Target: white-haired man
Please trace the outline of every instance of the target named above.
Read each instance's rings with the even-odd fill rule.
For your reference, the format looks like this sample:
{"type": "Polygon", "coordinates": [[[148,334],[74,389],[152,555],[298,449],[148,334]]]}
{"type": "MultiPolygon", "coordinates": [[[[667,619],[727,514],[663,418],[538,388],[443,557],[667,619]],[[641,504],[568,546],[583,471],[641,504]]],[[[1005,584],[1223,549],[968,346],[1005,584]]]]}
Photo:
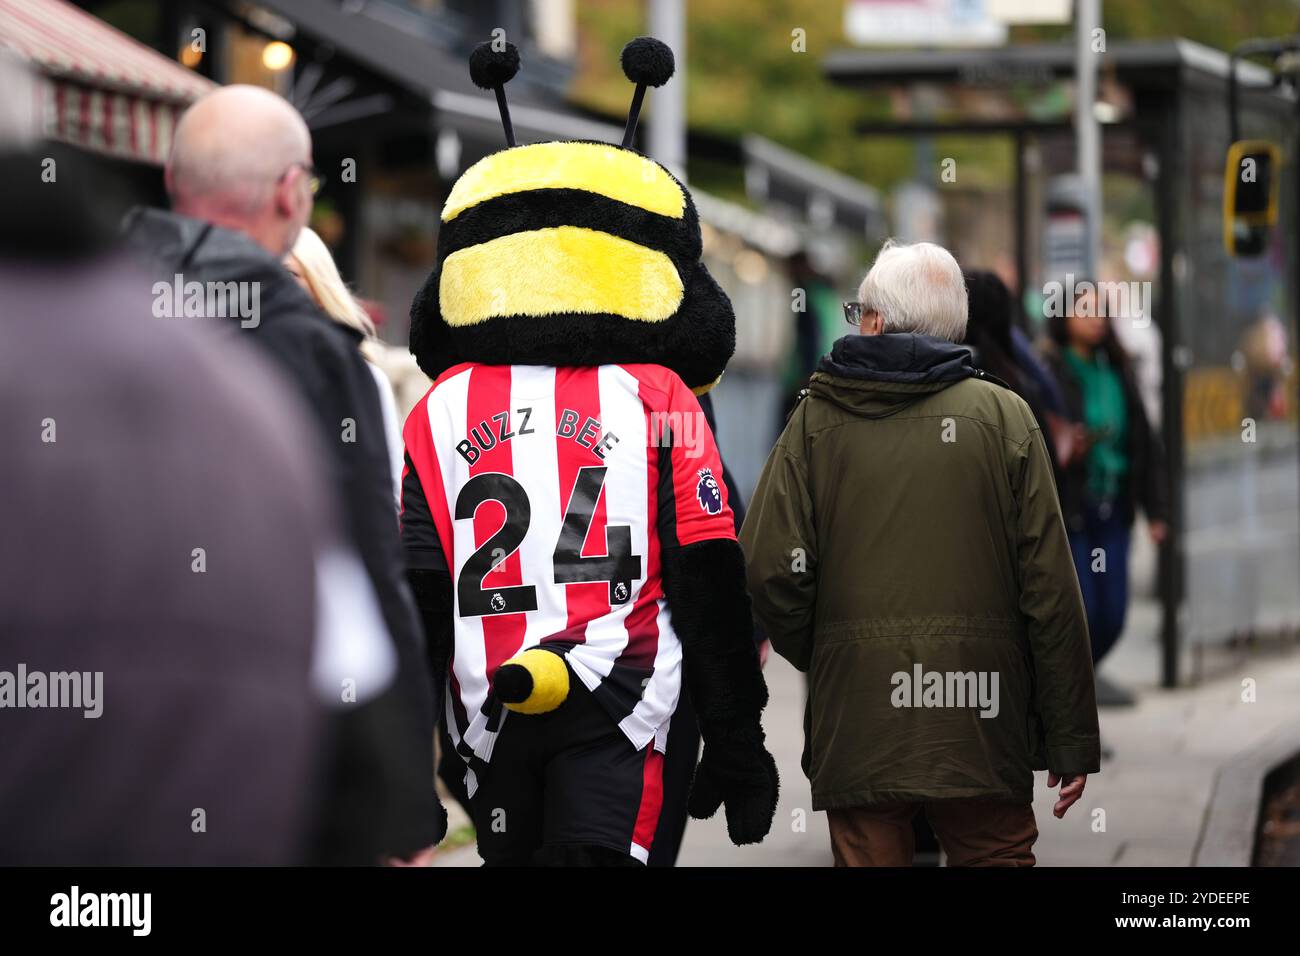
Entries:
{"type": "Polygon", "coordinates": [[[318,862],[365,863],[388,857],[423,860],[445,832],[445,816],[433,790],[433,729],[436,706],[427,670],[424,640],[404,574],[382,413],[375,381],[359,349],[361,334],[329,320],[280,263],[310,216],[319,179],[312,166],[311,138],[304,120],[286,100],[263,88],[236,85],[220,88],[194,104],[178,123],[165,176],[173,210],[134,209],[127,226],[127,242],[147,263],[155,283],[154,317],[183,321],[210,321],[270,360],[293,387],[317,427],[309,440],[325,454],[321,465],[331,476],[349,540],[364,564],[397,651],[400,678],[397,686],[366,686],[367,660],[351,656],[356,683],[341,687],[335,704],[334,749],[322,775],[322,815],[311,857],[318,862]]]}
{"type": "Polygon", "coordinates": [[[1049,769],[1049,786],[1062,785],[1054,813],[1059,817],[1082,795],[1087,774],[1099,770],[1098,727],[1086,620],[1043,438],[1024,401],[974,368],[961,340],[967,320],[966,292],[958,262],[939,245],[889,243],[881,251],[845,314],[861,331],[838,340],[819,366],[765,466],[742,532],[754,607],[776,650],[809,676],[803,767],[812,781],[814,809],[827,810],[836,865],[909,865],[913,856],[912,817],[923,808],[952,865],[1032,865],[1037,831],[1031,805],[1034,769],[1049,769]]]}

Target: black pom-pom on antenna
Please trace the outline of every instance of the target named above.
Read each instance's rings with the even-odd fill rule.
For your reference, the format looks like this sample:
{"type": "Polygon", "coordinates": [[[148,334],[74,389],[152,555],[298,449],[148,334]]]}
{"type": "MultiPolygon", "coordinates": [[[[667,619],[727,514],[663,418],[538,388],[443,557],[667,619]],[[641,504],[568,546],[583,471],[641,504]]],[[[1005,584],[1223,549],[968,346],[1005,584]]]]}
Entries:
{"type": "Polygon", "coordinates": [[[520,59],[517,47],[512,43],[506,42],[504,50],[494,50],[492,41],[486,41],[476,45],[469,58],[470,75],[473,83],[482,89],[489,90],[505,85],[516,75],[520,67],[520,59]]]}
{"type": "Polygon", "coordinates": [[[666,83],[673,75],[675,68],[674,54],[669,46],[661,41],[650,37],[641,37],[632,40],[623,48],[620,59],[623,70],[628,79],[635,84],[659,87],[666,83]]]}
{"type": "Polygon", "coordinates": [[[516,141],[503,87],[516,75],[521,65],[518,49],[514,44],[506,42],[503,50],[494,49],[493,41],[486,41],[477,45],[471,53],[469,61],[471,79],[475,85],[483,89],[494,91],[498,105],[504,132],[508,146],[515,147],[516,141]]]}

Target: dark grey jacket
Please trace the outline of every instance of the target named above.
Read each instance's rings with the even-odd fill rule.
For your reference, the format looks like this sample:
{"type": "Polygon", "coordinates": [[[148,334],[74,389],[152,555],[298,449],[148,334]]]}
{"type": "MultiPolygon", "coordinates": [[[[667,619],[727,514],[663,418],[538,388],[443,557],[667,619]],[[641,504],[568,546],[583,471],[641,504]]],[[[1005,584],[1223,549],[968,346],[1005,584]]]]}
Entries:
{"type": "MultiPolygon", "coordinates": [[[[331,468],[330,482],[342,507],[345,535],[363,560],[399,654],[398,704],[367,734],[382,733],[385,747],[406,755],[396,762],[366,752],[362,745],[341,747],[336,791],[340,799],[361,799],[362,789],[347,781],[378,774],[388,795],[382,811],[362,805],[339,809],[337,827],[346,829],[348,817],[378,812],[388,825],[385,851],[402,854],[437,842],[445,828],[445,817],[433,791],[433,728],[437,707],[428,673],[424,638],[405,577],[381,410],[374,379],[358,349],[359,336],[325,317],[277,260],[244,235],[178,214],[155,209],[138,209],[127,222],[127,243],[147,263],[151,280],[172,285],[178,273],[184,281],[257,283],[260,310],[255,325],[237,317],[160,320],[209,322],[269,358],[302,399],[302,409],[316,425],[316,436],[331,468]]],[[[358,732],[357,721],[336,728],[344,737],[358,732]]]]}

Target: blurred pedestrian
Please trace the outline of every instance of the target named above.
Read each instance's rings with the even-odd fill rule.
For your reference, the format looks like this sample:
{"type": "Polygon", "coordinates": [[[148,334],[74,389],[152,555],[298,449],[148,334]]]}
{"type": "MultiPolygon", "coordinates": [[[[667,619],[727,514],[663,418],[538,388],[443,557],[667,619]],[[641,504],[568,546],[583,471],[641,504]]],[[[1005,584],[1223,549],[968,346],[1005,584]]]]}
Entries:
{"type": "Polygon", "coordinates": [[[1103,299],[1091,284],[1085,284],[1065,312],[1049,319],[1049,340],[1044,346],[1045,359],[1058,381],[1064,400],[1064,423],[1056,428],[1057,487],[1087,612],[1094,662],[1100,662],[1117,642],[1123,630],[1129,596],[1129,559],[1131,528],[1139,506],[1148,518],[1150,536],[1158,546],[1169,534],[1165,462],[1160,436],[1148,421],[1129,359],[1118,341],[1103,299]]]}
{"type": "Polygon", "coordinates": [[[1006,286],[996,274],[981,270],[967,270],[963,275],[968,297],[968,319],[963,343],[971,346],[975,365],[995,376],[1028,402],[1025,377],[1014,354],[1014,347],[1011,336],[1012,318],[1012,297],[1006,286]]]}
{"type": "MultiPolygon", "coordinates": [[[[365,309],[344,282],[328,248],[316,232],[309,227],[302,228],[291,252],[284,257],[284,266],[323,312],[350,332],[358,348],[375,337],[375,326],[365,309]]],[[[383,417],[385,441],[393,477],[395,507],[399,504],[403,461],[401,425],[392,387],[386,374],[362,351],[374,379],[383,417]]]]}
{"type": "Polygon", "coordinates": [[[1059,818],[1083,793],[1087,775],[1099,769],[1098,728],[1085,618],[1043,439],[1025,401],[977,371],[961,341],[967,323],[967,296],[959,266],[948,252],[933,244],[897,245],[885,245],[845,313],[861,332],[842,337],[824,359],[765,465],[741,534],[756,613],[777,651],[809,676],[803,768],[812,781],[814,810],[826,810],[837,865],[908,865],[913,857],[912,817],[923,807],[952,865],[1032,865],[1037,830],[1031,805],[1034,769],[1049,769],[1049,786],[1062,785],[1054,811],[1059,818]]]}
{"type": "Polygon", "coordinates": [[[782,398],[778,428],[784,422],[822,355],[826,354],[842,330],[841,302],[831,281],[815,267],[806,249],[799,249],[786,260],[786,268],[791,288],[802,292],[802,307],[795,310],[794,342],[781,373],[782,398]]]}
{"type": "Polygon", "coordinates": [[[1049,449],[1053,448],[1053,423],[1060,418],[1059,390],[1046,367],[1037,357],[1032,357],[1032,347],[1018,347],[1013,315],[1015,306],[1010,290],[995,272],[980,270],[970,270],[963,273],[968,295],[969,316],[964,343],[972,348],[974,366],[992,375],[1025,400],[1042,432],[1042,436],[1049,449]]]}
{"type": "Polygon", "coordinates": [[[164,289],[173,283],[177,292],[162,302],[164,312],[183,303],[186,316],[194,311],[270,360],[294,388],[332,464],[333,490],[342,506],[347,536],[362,558],[398,654],[400,682],[371,701],[357,700],[331,728],[338,743],[329,791],[337,798],[319,837],[321,860],[338,861],[336,837],[359,815],[374,815],[387,825],[382,850],[399,857],[423,860],[445,832],[445,815],[434,793],[432,770],[434,694],[428,674],[423,636],[404,575],[382,413],[372,376],[352,337],[317,308],[280,263],[310,216],[319,177],[313,168],[310,135],[302,118],[285,100],[262,88],[235,85],[219,89],[195,103],[179,120],[165,174],[173,210],[140,209],[128,221],[128,239],[164,289]],[[240,303],[235,315],[229,305],[232,296],[240,303]]]}
{"type": "Polygon", "coordinates": [[[970,269],[963,274],[968,296],[968,322],[963,342],[972,348],[975,366],[993,375],[1027,402],[1041,427],[1044,423],[1044,405],[1040,386],[1032,371],[1023,366],[1013,338],[1013,317],[1014,301],[1009,289],[994,272],[970,269]]]}
{"type": "MultiPolygon", "coordinates": [[[[107,191],[86,156],[48,146],[0,156],[0,182],[31,182],[52,155],[58,160],[58,184],[12,192],[0,222],[0,337],[0,442],[6,461],[0,472],[0,646],[0,865],[286,865],[313,860],[313,821],[319,814],[326,706],[344,674],[368,687],[392,679],[393,651],[372,595],[351,585],[365,574],[341,542],[314,435],[275,370],[208,328],[187,323],[149,323],[150,281],[111,245],[112,227],[94,217],[94,197],[107,191]],[[346,619],[346,636],[330,623],[346,619]]],[[[381,821],[358,817],[337,835],[344,856],[366,851],[380,839],[381,821]]]]}

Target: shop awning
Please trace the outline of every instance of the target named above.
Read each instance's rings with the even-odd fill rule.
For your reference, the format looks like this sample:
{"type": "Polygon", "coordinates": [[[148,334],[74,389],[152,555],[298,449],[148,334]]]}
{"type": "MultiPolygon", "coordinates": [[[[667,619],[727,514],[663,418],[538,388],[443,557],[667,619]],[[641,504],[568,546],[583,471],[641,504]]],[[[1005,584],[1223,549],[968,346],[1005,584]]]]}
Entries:
{"type": "MultiPolygon", "coordinates": [[[[316,0],[260,0],[260,4],[293,24],[298,33],[324,45],[429,103],[440,135],[457,143],[446,155],[458,157],[440,171],[449,179],[484,154],[501,148],[503,141],[498,109],[492,95],[476,88],[469,78],[467,51],[455,49],[456,37],[442,34],[442,17],[392,4],[323,4],[316,0]]],[[[519,39],[527,69],[509,86],[508,97],[514,129],[520,143],[572,138],[620,142],[623,125],[608,124],[580,115],[560,97],[561,76],[566,70],[519,39]]]]}
{"type": "Polygon", "coordinates": [[[37,108],[45,137],[86,149],[136,161],[161,165],[167,158],[173,130],[181,112],[197,98],[213,88],[214,84],[64,0],[0,0],[0,44],[28,63],[38,78],[37,108]]]}

